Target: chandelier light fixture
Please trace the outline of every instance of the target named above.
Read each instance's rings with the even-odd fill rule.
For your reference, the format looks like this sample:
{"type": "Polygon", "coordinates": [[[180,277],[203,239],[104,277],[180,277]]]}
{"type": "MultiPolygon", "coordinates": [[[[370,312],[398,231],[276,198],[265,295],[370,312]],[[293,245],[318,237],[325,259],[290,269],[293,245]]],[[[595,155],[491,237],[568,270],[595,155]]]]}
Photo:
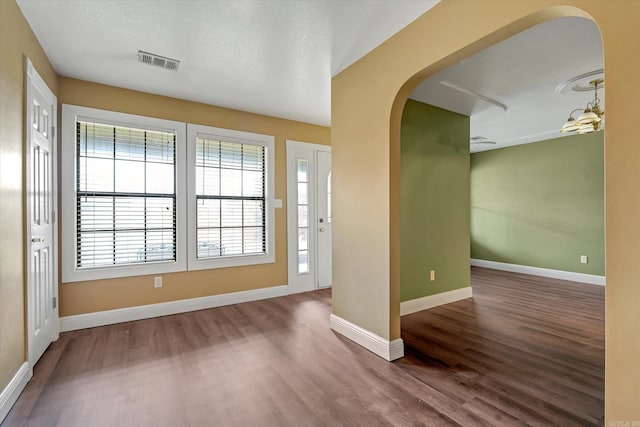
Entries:
{"type": "Polygon", "coordinates": [[[604,83],[604,78],[598,78],[589,82],[589,86],[594,87],[594,99],[588,103],[585,109],[580,108],[576,109],[571,112],[567,121],[562,127],[560,131],[564,133],[574,132],[578,134],[583,134],[592,133],[600,130],[602,119],[604,112],[600,107],[600,100],[597,93],[598,87],[604,83]],[[576,120],[573,116],[576,111],[582,111],[582,113],[576,120]]]}

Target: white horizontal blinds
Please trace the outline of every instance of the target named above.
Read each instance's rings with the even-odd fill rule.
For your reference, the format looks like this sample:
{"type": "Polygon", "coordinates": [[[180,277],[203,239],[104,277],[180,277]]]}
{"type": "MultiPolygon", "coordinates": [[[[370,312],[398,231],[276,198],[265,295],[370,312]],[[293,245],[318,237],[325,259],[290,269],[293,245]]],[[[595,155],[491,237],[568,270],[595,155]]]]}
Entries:
{"type": "Polygon", "coordinates": [[[84,121],[76,121],[77,166],[76,198],[77,232],[77,268],[86,268],[176,260],[176,194],[175,187],[176,133],[141,129],[84,121]]]}
{"type": "Polygon", "coordinates": [[[266,254],[265,175],[265,147],[261,145],[225,141],[196,137],[196,172],[197,258],[203,259],[227,256],[257,255],[266,254]]]}

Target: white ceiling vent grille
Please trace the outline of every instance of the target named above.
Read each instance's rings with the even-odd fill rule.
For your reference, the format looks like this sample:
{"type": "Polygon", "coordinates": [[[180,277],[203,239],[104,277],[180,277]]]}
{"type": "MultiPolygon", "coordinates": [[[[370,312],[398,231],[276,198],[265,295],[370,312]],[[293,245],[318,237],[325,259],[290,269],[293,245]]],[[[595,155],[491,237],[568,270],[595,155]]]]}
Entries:
{"type": "Polygon", "coordinates": [[[138,50],[138,58],[139,62],[145,63],[151,65],[161,67],[170,70],[177,71],[180,63],[180,61],[150,53],[138,50]]]}

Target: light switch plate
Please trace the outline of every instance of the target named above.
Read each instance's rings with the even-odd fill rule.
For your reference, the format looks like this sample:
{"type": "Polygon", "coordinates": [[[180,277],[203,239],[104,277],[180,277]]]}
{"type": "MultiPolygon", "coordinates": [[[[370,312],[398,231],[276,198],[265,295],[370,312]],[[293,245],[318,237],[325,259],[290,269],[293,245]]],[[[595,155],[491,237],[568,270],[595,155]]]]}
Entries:
{"type": "Polygon", "coordinates": [[[282,208],[282,199],[274,199],[274,207],[277,208],[282,208]]]}

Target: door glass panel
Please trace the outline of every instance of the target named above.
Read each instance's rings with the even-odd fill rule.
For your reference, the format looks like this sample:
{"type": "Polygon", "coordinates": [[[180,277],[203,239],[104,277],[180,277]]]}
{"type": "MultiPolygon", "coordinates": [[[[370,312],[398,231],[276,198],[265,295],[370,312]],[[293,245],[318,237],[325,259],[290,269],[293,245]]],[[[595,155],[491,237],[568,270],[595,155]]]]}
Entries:
{"type": "Polygon", "coordinates": [[[303,159],[297,159],[297,201],[298,219],[297,223],[298,227],[298,274],[304,274],[309,273],[308,251],[309,247],[308,236],[309,229],[308,214],[308,161],[303,159]]]}
{"type": "Polygon", "coordinates": [[[306,182],[307,180],[307,174],[308,162],[305,160],[298,160],[297,173],[297,181],[300,182],[306,182]]]}
{"type": "Polygon", "coordinates": [[[308,203],[308,198],[307,191],[308,183],[306,182],[298,182],[298,204],[301,205],[307,205],[308,203]]]}
{"type": "Polygon", "coordinates": [[[298,226],[301,227],[307,227],[308,221],[308,206],[300,206],[299,204],[298,209],[298,226]]]}
{"type": "Polygon", "coordinates": [[[299,228],[298,231],[298,249],[302,251],[303,250],[307,250],[309,249],[308,240],[308,228],[299,228]]]}
{"type": "Polygon", "coordinates": [[[299,273],[308,273],[309,271],[308,256],[308,251],[299,251],[298,256],[298,269],[299,273]]]}

